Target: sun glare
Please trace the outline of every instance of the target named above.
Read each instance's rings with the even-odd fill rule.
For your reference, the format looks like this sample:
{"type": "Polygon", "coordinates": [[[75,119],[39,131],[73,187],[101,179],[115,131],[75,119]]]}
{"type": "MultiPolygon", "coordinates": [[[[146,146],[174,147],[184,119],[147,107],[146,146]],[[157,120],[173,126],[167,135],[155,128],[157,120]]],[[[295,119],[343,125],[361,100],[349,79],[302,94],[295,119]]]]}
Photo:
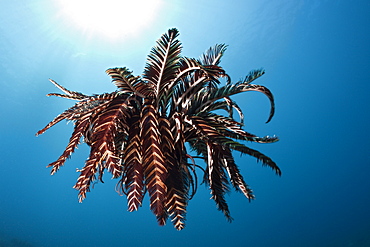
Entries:
{"type": "Polygon", "coordinates": [[[69,24],[80,29],[88,36],[97,36],[109,39],[113,41],[122,38],[130,37],[147,28],[152,24],[159,10],[161,4],[161,0],[57,0],[58,5],[61,15],[65,17],[70,22],[69,24]]]}

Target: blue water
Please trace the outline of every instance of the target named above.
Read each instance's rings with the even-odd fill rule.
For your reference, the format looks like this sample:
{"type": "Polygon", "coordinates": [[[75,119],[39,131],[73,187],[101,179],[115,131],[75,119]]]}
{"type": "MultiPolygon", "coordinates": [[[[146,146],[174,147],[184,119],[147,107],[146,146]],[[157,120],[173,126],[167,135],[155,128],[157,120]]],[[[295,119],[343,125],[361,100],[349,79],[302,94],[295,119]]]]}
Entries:
{"type": "MultiPolygon", "coordinates": [[[[134,37],[128,37],[113,42],[92,34],[88,37],[78,28],[65,25],[52,1],[41,0],[0,3],[0,84],[1,88],[0,121],[1,146],[0,165],[2,175],[0,181],[0,246],[262,246],[321,246],[370,246],[370,181],[368,177],[370,172],[369,97],[370,83],[370,3],[366,1],[305,1],[301,0],[271,1],[173,1],[163,4],[156,19],[134,37]],[[215,43],[225,43],[229,45],[221,64],[235,82],[245,76],[250,70],[263,67],[267,73],[255,83],[267,86],[273,92],[276,102],[276,115],[270,123],[264,124],[268,116],[269,102],[261,93],[245,93],[234,98],[245,111],[246,130],[261,136],[277,134],[281,140],[273,144],[250,144],[275,160],[284,174],[278,178],[269,168],[263,167],[252,158],[237,156],[236,160],[244,177],[255,193],[257,199],[250,203],[242,194],[233,192],[226,196],[234,221],[230,224],[216,208],[206,187],[200,184],[197,195],[189,203],[186,228],[178,233],[170,223],[163,227],[158,226],[146,200],[138,212],[128,213],[125,198],[120,196],[113,190],[116,182],[106,175],[104,184],[98,183],[83,203],[78,203],[76,190],[72,188],[78,176],[75,168],[81,168],[88,155],[89,149],[82,144],[56,175],[51,176],[45,166],[58,158],[67,144],[74,125],[62,122],[37,138],[35,133],[58,114],[73,104],[70,100],[44,96],[50,92],[58,92],[47,78],[52,78],[69,89],[87,94],[109,92],[116,89],[104,72],[106,68],[126,66],[139,75],[144,68],[146,56],[160,35],[172,27],[178,27],[183,45],[183,56],[197,57],[215,43]]],[[[112,23],[112,25],[135,25],[135,20],[129,23],[112,23]]]]}

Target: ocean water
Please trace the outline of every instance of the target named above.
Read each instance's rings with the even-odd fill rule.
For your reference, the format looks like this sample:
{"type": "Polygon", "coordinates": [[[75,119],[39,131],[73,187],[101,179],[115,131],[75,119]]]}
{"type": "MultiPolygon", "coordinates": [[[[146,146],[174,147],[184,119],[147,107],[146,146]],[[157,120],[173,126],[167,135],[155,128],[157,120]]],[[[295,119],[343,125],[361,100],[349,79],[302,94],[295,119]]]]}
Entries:
{"type": "Polygon", "coordinates": [[[122,7],[122,14],[136,11],[136,15],[123,23],[113,22],[106,27],[117,26],[118,32],[125,32],[121,25],[138,31],[107,38],[96,30],[86,30],[70,20],[55,1],[38,0],[30,1],[24,0],[16,3],[0,2],[0,83],[1,89],[0,120],[1,147],[0,166],[2,173],[0,181],[0,246],[254,246],[259,247],[270,246],[303,247],[370,246],[370,184],[368,176],[370,172],[369,100],[370,38],[370,3],[366,1],[308,1],[303,0],[265,1],[162,1],[149,22],[143,26],[135,26],[136,19],[147,17],[138,10],[122,7]],[[229,223],[217,209],[206,186],[199,184],[197,193],[189,203],[185,230],[177,231],[170,222],[164,227],[159,226],[149,208],[148,195],[139,211],[128,213],[126,198],[118,195],[114,189],[116,182],[107,173],[103,183],[96,184],[83,203],[78,203],[77,191],[72,188],[78,176],[75,169],[82,167],[89,153],[88,147],[82,144],[56,175],[51,176],[45,166],[58,158],[67,144],[74,124],[60,123],[37,138],[34,134],[56,116],[74,103],[70,100],[44,96],[57,90],[47,79],[52,78],[69,89],[87,94],[110,92],[116,89],[104,72],[106,68],[127,66],[140,76],[143,71],[148,53],[160,35],[173,27],[179,28],[184,56],[197,57],[216,42],[229,45],[221,63],[234,82],[244,77],[250,70],[264,67],[266,74],[254,82],[269,88],[275,96],[276,114],[270,123],[265,124],[269,109],[268,99],[263,94],[248,92],[234,97],[245,113],[245,130],[261,136],[277,134],[281,141],[271,144],[247,144],[272,158],[282,170],[282,177],[278,176],[251,157],[235,155],[236,161],[246,181],[253,189],[257,199],[250,202],[239,193],[232,191],[226,196],[234,222],[229,223]]]}

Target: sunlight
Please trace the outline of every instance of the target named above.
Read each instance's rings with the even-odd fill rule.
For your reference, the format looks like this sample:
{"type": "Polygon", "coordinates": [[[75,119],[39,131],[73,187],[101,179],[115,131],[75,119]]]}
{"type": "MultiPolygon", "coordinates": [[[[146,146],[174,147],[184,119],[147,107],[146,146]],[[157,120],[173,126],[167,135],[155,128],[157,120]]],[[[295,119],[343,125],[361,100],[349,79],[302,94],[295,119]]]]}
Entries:
{"type": "Polygon", "coordinates": [[[96,36],[114,41],[118,39],[135,35],[152,24],[159,9],[162,1],[160,0],[103,0],[105,1],[97,0],[57,0],[61,15],[66,18],[71,26],[79,28],[88,36],[96,36]]]}

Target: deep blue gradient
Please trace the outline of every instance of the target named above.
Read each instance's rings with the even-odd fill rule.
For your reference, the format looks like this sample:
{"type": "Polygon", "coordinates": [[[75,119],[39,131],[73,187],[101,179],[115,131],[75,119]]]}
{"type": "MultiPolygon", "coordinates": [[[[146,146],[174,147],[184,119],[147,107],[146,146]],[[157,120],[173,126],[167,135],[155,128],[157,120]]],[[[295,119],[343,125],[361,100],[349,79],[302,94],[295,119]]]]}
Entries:
{"type": "MultiPolygon", "coordinates": [[[[55,15],[57,11],[50,0],[27,1],[0,3],[0,84],[1,88],[0,121],[1,152],[0,161],[0,246],[203,246],[282,246],[289,247],[370,246],[370,137],[369,133],[370,91],[370,1],[325,1],[303,0],[261,1],[212,1],[190,0],[165,3],[157,21],[135,38],[112,42],[96,37],[88,38],[72,26],[67,26],[55,15]],[[197,195],[189,202],[186,228],[178,233],[169,221],[165,227],[158,226],[154,216],[150,211],[147,198],[138,212],[128,213],[125,199],[114,191],[115,181],[106,173],[104,184],[98,183],[83,203],[78,203],[76,190],[72,188],[78,176],[75,169],[82,167],[90,150],[82,144],[56,175],[51,176],[45,166],[58,158],[67,144],[74,124],[59,123],[41,136],[35,138],[35,133],[62,111],[73,105],[71,100],[44,96],[50,92],[59,92],[47,79],[52,78],[67,88],[87,94],[109,92],[116,89],[104,72],[106,68],[127,66],[139,75],[143,70],[147,55],[160,35],[173,27],[179,28],[184,56],[197,57],[215,43],[225,43],[229,45],[221,64],[235,81],[245,76],[250,70],[263,67],[267,74],[255,82],[267,87],[273,92],[276,102],[276,116],[266,125],[269,108],[268,99],[262,94],[251,92],[233,97],[241,105],[245,114],[246,130],[261,136],[276,134],[282,140],[273,144],[249,144],[275,160],[284,173],[278,178],[269,168],[263,167],[252,158],[237,156],[236,160],[247,182],[255,192],[256,199],[250,203],[242,194],[233,191],[227,198],[234,221],[230,224],[216,208],[206,187],[200,184],[197,195]]],[[[112,25],[134,25],[130,23],[112,23],[112,25]]]]}

